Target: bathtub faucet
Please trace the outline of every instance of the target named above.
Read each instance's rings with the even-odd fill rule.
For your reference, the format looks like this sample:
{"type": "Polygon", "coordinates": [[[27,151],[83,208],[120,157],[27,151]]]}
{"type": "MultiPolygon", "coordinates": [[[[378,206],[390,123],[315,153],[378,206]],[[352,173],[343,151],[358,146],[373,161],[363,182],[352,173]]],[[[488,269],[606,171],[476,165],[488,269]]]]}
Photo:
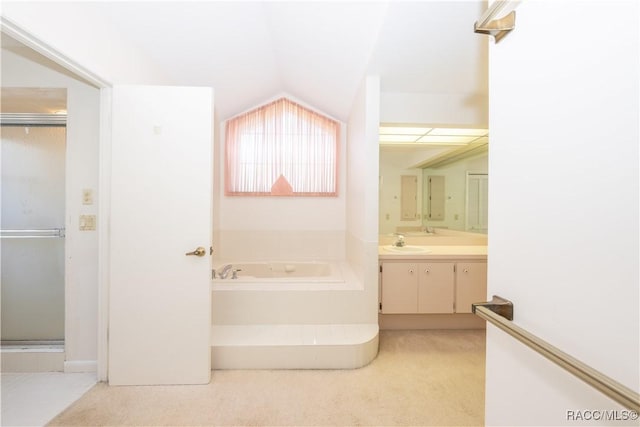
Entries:
{"type": "Polygon", "coordinates": [[[218,277],[221,279],[226,279],[229,273],[232,269],[232,265],[231,264],[227,264],[218,270],[218,277]]]}
{"type": "Polygon", "coordinates": [[[393,246],[400,247],[406,246],[405,245],[404,235],[397,233],[396,232],[397,238],[397,239],[393,244],[393,246]]]}

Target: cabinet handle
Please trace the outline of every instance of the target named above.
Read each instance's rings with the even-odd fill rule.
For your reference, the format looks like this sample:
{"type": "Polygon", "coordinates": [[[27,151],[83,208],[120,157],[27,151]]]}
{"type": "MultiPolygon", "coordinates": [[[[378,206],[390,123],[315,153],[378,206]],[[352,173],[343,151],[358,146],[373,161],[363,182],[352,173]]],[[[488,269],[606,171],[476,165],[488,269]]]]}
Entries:
{"type": "Polygon", "coordinates": [[[429,269],[425,269],[425,273],[428,274],[430,273],[430,270],[429,269]]]}
{"type": "Polygon", "coordinates": [[[464,273],[468,273],[468,269],[464,269],[463,271],[464,273]]]}
{"type": "Polygon", "coordinates": [[[409,269],[409,273],[412,274],[414,273],[413,269],[409,269]]]}

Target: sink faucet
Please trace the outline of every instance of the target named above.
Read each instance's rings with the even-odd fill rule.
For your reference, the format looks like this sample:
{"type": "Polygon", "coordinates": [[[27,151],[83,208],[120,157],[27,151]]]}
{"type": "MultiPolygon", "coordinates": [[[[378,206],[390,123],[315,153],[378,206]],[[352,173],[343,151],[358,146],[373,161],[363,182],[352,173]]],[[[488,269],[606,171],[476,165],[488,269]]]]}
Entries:
{"type": "Polygon", "coordinates": [[[229,273],[232,269],[232,264],[227,264],[217,271],[219,279],[226,279],[229,273]]]}
{"type": "Polygon", "coordinates": [[[397,238],[397,239],[393,244],[393,246],[400,247],[406,246],[405,245],[404,235],[397,233],[396,232],[397,238]]]}

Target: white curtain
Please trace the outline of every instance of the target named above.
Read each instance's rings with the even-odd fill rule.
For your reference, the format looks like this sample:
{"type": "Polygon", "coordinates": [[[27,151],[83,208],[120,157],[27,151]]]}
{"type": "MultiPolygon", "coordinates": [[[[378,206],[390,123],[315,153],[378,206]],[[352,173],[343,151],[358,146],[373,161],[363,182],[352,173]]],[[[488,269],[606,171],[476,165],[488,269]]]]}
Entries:
{"type": "Polygon", "coordinates": [[[339,126],[338,122],[312,111],[285,98],[283,98],[226,121],[225,166],[225,194],[231,196],[249,195],[272,196],[337,196],[337,184],[339,126]]]}

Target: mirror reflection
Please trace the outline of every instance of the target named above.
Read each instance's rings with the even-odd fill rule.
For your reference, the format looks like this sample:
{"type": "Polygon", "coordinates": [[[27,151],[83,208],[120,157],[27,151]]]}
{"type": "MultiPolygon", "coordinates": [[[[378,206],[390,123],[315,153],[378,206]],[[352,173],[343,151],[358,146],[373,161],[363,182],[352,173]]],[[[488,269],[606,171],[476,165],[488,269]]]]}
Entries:
{"type": "Polygon", "coordinates": [[[454,146],[443,144],[432,145],[403,143],[380,142],[380,183],[379,230],[380,234],[402,233],[415,233],[420,234],[431,231],[435,228],[442,228],[487,234],[488,229],[488,130],[478,138],[463,146],[459,145],[454,146]]]}

